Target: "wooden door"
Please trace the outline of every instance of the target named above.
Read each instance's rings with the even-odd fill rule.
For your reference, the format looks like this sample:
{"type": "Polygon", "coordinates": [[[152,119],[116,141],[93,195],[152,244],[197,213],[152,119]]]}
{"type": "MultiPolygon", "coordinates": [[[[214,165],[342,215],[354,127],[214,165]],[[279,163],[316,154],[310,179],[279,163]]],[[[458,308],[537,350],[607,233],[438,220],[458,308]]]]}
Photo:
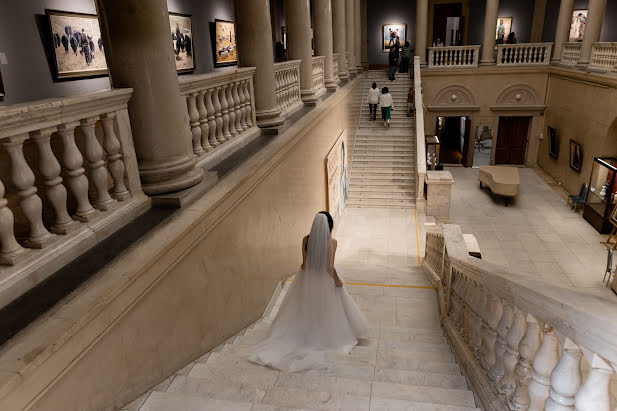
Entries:
{"type": "Polygon", "coordinates": [[[525,159],[529,128],[531,117],[500,117],[497,138],[497,143],[495,149],[495,164],[524,165],[525,159]]]}
{"type": "Polygon", "coordinates": [[[473,157],[472,153],[473,149],[471,137],[471,121],[470,117],[465,117],[464,145],[463,150],[463,165],[466,167],[471,167],[473,162],[473,157]]]}

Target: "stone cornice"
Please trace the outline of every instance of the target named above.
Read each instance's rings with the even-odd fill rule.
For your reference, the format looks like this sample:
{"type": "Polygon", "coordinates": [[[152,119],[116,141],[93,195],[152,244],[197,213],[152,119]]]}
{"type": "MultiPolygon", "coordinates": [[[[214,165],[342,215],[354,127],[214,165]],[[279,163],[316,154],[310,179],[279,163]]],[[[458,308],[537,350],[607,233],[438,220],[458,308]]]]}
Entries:
{"type": "Polygon", "coordinates": [[[289,60],[291,61],[279,62],[274,64],[275,72],[277,72],[291,68],[295,68],[300,66],[301,60],[289,60]]]}
{"type": "Polygon", "coordinates": [[[427,107],[429,111],[437,111],[456,112],[460,112],[479,111],[481,106],[473,105],[430,105],[427,107]]]}
{"type": "Polygon", "coordinates": [[[180,91],[182,95],[188,94],[206,89],[217,87],[238,81],[242,81],[253,78],[256,68],[252,67],[246,67],[248,68],[227,69],[216,72],[198,75],[181,76],[179,79],[180,91]]]}

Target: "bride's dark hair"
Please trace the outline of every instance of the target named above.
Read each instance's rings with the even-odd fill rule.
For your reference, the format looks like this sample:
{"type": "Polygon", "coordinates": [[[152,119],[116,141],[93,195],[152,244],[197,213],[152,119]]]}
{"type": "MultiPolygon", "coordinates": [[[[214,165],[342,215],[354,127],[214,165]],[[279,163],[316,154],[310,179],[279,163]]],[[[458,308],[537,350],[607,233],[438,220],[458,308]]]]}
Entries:
{"type": "Polygon", "coordinates": [[[328,225],[330,230],[330,233],[333,229],[333,219],[329,212],[325,211],[322,211],[318,213],[320,214],[324,214],[326,217],[328,221],[328,225]]]}

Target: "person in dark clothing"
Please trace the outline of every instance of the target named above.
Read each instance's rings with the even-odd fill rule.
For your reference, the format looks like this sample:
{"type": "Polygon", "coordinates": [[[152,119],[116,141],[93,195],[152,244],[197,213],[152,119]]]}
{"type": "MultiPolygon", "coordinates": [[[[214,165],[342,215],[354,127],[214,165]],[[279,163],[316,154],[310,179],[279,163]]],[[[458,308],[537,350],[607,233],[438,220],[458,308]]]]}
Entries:
{"type": "Polygon", "coordinates": [[[275,62],[282,62],[287,61],[287,56],[285,47],[283,43],[278,41],[275,45],[275,53],[274,58],[275,56],[275,62]]]}
{"type": "Polygon", "coordinates": [[[66,35],[63,35],[61,39],[61,43],[64,48],[66,53],[68,54],[69,48],[69,40],[66,35]]]}
{"type": "Polygon", "coordinates": [[[184,43],[187,56],[191,56],[192,50],[192,45],[191,41],[190,36],[186,35],[184,37],[184,43]]]}
{"type": "Polygon", "coordinates": [[[390,48],[389,57],[389,77],[390,81],[394,81],[395,79],[395,75],[397,68],[399,60],[399,50],[397,46],[390,48]]]}
{"type": "Polygon", "coordinates": [[[514,32],[510,32],[507,39],[507,44],[516,44],[517,40],[514,32]]]}
{"type": "Polygon", "coordinates": [[[404,46],[402,48],[402,53],[400,67],[400,73],[407,73],[409,68],[409,63],[412,56],[413,50],[411,46],[409,41],[406,41],[404,46]]]}

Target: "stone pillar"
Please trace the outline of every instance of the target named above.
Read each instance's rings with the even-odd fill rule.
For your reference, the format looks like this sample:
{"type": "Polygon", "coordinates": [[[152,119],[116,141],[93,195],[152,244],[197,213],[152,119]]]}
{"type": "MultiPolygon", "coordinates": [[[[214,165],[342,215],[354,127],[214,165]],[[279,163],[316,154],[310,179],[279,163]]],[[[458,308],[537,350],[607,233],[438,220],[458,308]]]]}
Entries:
{"type": "Polygon", "coordinates": [[[498,16],[499,0],[487,0],[486,5],[483,37],[481,54],[480,65],[491,65],[495,64],[496,27],[498,16]]]}
{"type": "Polygon", "coordinates": [[[568,41],[571,24],[572,15],[574,4],[574,0],[561,0],[556,31],[555,40],[553,50],[553,55],[551,61],[554,63],[558,63],[561,61],[563,49],[563,44],[568,41]]]}
{"type": "Polygon", "coordinates": [[[450,217],[451,187],[454,182],[452,175],[449,171],[427,171],[426,176],[427,191],[426,210],[426,216],[445,217],[450,217]]]}
{"type": "Polygon", "coordinates": [[[426,67],[426,59],[427,37],[428,6],[428,0],[417,0],[416,5],[416,25],[415,48],[415,55],[420,56],[420,62],[422,67],[426,67]]]}
{"type": "Polygon", "coordinates": [[[333,40],[333,45],[334,53],[339,53],[339,78],[346,81],[349,77],[348,72],[348,67],[345,56],[346,50],[346,27],[345,6],[346,0],[332,0],[333,40]]]}
{"type": "Polygon", "coordinates": [[[355,0],[345,0],[346,6],[345,18],[346,22],[346,52],[350,53],[349,61],[348,67],[349,73],[356,73],[357,71],[356,67],[355,50],[355,40],[356,36],[355,19],[355,0]]]}
{"type": "Polygon", "coordinates": [[[310,9],[310,4],[309,0],[285,0],[286,26],[287,33],[288,55],[290,60],[301,60],[300,67],[300,74],[301,100],[307,104],[315,104],[317,100],[313,86],[312,63],[311,32],[310,9]]]}
{"type": "Polygon", "coordinates": [[[358,73],[362,72],[363,68],[361,59],[362,53],[362,25],[360,5],[360,0],[354,0],[354,17],[355,25],[354,23],[355,33],[355,54],[356,68],[358,73]]]}
{"type": "Polygon", "coordinates": [[[313,4],[314,26],[314,39],[315,55],[324,56],[324,79],[326,88],[331,92],[337,89],[337,82],[333,68],[333,46],[332,7],[332,0],[314,0],[313,4]]]}
{"type": "Polygon", "coordinates": [[[544,25],[545,16],[547,4],[547,0],[535,0],[534,13],[533,15],[532,26],[530,37],[530,43],[537,43],[542,42],[542,37],[544,25]]]}
{"type": "Polygon", "coordinates": [[[274,70],[274,57],[273,52],[269,0],[235,0],[236,35],[238,46],[239,66],[246,67],[256,67],[254,78],[255,112],[258,127],[273,127],[281,124],[285,121],[281,116],[281,111],[277,103],[274,70]]]}
{"type": "Polygon", "coordinates": [[[192,147],[192,136],[190,132],[186,101],[180,94],[174,56],[170,41],[169,18],[166,0],[153,0],[145,2],[138,0],[97,0],[97,6],[112,86],[118,88],[134,88],[134,93],[128,105],[137,159],[144,192],[149,196],[181,190],[199,183],[203,177],[203,169],[195,168],[196,160],[192,147]],[[135,36],[147,40],[141,47],[135,47],[134,43],[126,40],[135,36]]]}
{"type": "Polygon", "coordinates": [[[606,8],[607,0],[589,0],[588,13],[584,35],[581,48],[581,52],[577,66],[587,66],[590,61],[593,42],[599,42],[602,28],[603,20],[606,8]]]}
{"type": "Polygon", "coordinates": [[[368,46],[367,39],[367,0],[361,0],[361,58],[361,62],[364,69],[368,69],[369,66],[368,61],[367,44],[368,46]]]}

